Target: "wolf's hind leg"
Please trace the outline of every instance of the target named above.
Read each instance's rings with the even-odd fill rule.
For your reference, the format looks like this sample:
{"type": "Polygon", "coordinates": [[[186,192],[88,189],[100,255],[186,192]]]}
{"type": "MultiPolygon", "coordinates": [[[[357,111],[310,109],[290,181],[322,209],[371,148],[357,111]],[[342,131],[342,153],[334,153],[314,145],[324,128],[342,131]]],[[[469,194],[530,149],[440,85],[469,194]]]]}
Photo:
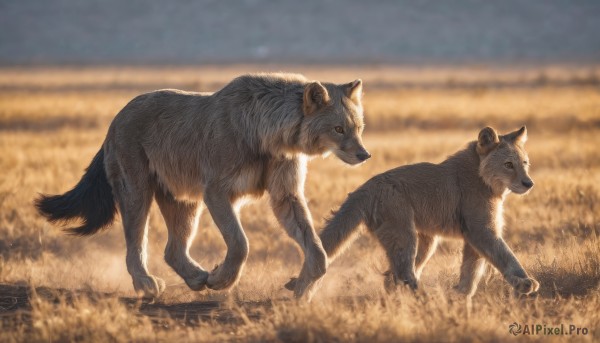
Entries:
{"type": "Polygon", "coordinates": [[[407,220],[403,220],[399,222],[385,222],[373,231],[373,232],[383,247],[390,263],[390,271],[386,273],[384,283],[386,291],[390,293],[395,290],[397,285],[401,283],[407,285],[413,290],[417,290],[417,279],[415,273],[415,262],[417,246],[417,234],[412,221],[407,220]]]}
{"type": "Polygon", "coordinates": [[[164,281],[156,277],[149,274],[147,267],[147,237],[148,215],[152,201],[153,195],[153,188],[149,180],[144,177],[136,177],[135,183],[130,177],[123,176],[122,178],[113,181],[113,192],[118,202],[122,218],[127,248],[126,262],[128,272],[132,277],[135,290],[147,297],[158,297],[165,287],[164,281]]]}
{"type": "Polygon", "coordinates": [[[438,238],[434,236],[427,235],[420,233],[418,235],[418,242],[417,253],[415,261],[415,274],[418,280],[426,264],[432,256],[437,248],[438,238]]]}
{"type": "Polygon", "coordinates": [[[234,210],[231,202],[219,187],[207,187],[205,191],[204,200],[207,207],[215,223],[221,232],[227,246],[227,252],[224,262],[209,274],[207,281],[207,287],[216,290],[224,289],[233,285],[238,280],[249,252],[249,244],[240,222],[237,214],[234,210]]]}
{"type": "Polygon", "coordinates": [[[469,296],[473,296],[482,277],[485,269],[486,263],[485,259],[466,242],[464,242],[463,257],[460,274],[460,279],[458,284],[455,288],[460,292],[469,296]]]}
{"type": "Polygon", "coordinates": [[[199,217],[202,211],[202,203],[177,201],[172,195],[161,190],[157,190],[155,197],[162,214],[166,223],[168,231],[168,240],[165,252],[165,261],[184,279],[186,283],[192,290],[199,291],[204,289],[209,275],[199,264],[190,257],[189,250],[195,236],[197,230],[199,217]]]}

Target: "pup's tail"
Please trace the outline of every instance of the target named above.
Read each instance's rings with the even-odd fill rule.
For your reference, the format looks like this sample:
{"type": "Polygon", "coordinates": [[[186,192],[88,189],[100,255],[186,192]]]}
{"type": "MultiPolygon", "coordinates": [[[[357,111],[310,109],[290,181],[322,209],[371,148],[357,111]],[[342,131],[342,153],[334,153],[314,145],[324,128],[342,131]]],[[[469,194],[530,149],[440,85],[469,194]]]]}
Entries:
{"type": "Polygon", "coordinates": [[[330,262],[356,238],[359,225],[364,221],[368,202],[367,194],[359,189],[349,195],[345,202],[341,205],[338,211],[334,213],[332,218],[328,219],[325,227],[319,235],[327,255],[330,262]]]}
{"type": "Polygon", "coordinates": [[[113,221],[117,210],[111,187],[108,181],[104,166],[104,152],[102,148],[95,156],[78,184],[71,190],[62,195],[41,195],[36,199],[34,203],[39,213],[52,223],[61,222],[66,222],[78,218],[82,220],[82,225],[74,228],[65,229],[69,234],[83,236],[92,235],[103,229],[108,227],[113,221]]]}

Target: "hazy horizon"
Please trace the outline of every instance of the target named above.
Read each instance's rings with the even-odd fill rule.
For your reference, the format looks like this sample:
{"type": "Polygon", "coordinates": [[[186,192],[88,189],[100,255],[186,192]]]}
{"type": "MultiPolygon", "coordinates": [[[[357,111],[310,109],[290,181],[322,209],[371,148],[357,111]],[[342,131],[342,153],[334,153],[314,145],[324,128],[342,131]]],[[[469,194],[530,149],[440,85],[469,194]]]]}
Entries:
{"type": "Polygon", "coordinates": [[[439,2],[384,1],[375,3],[360,1],[340,1],[270,2],[266,0],[170,2],[137,0],[124,2],[113,0],[80,2],[72,0],[38,1],[0,3],[0,65],[109,65],[250,63],[359,64],[462,65],[467,64],[502,65],[521,64],[593,64],[600,60],[600,3],[592,1],[519,1],[485,2],[466,0],[439,2]]]}

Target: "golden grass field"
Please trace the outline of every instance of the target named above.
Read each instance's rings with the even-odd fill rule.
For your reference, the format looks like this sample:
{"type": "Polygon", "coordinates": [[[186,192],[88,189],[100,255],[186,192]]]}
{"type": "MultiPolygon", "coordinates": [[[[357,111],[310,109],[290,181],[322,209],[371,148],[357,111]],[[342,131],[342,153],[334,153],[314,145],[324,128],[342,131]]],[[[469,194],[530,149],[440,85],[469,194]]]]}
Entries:
{"type": "MultiPolygon", "coordinates": [[[[166,241],[166,228],[156,206],[150,216],[149,267],[152,273],[164,278],[168,286],[163,296],[152,303],[136,299],[125,265],[125,248],[121,224],[117,221],[110,231],[88,238],[69,237],[37,215],[31,203],[38,193],[61,193],[74,186],[100,146],[113,116],[136,94],[159,88],[178,88],[207,91],[215,90],[240,73],[268,69],[255,66],[151,68],[100,67],[90,68],[17,68],[0,70],[0,341],[274,341],[297,342],[484,341],[539,340],[600,341],[600,67],[490,68],[311,67],[291,66],[274,68],[300,72],[314,79],[348,82],[360,76],[365,82],[364,106],[367,126],[363,141],[374,157],[362,165],[351,169],[333,157],[312,159],[305,191],[317,230],[323,227],[324,218],[344,200],[346,194],[376,174],[396,166],[423,161],[439,162],[477,136],[480,129],[488,124],[505,133],[526,123],[529,133],[528,149],[535,186],[528,196],[507,196],[505,237],[528,272],[542,284],[538,296],[518,299],[497,272],[481,287],[470,303],[452,289],[459,276],[461,242],[446,240],[425,269],[417,294],[402,290],[390,297],[383,292],[384,253],[373,239],[364,234],[330,268],[312,304],[296,303],[283,285],[300,271],[301,253],[270,213],[266,196],[242,209],[242,222],[249,237],[251,253],[239,284],[228,292],[192,292],[164,262],[161,255],[166,241]],[[568,336],[522,335],[513,338],[507,327],[512,323],[553,326],[572,325],[589,330],[586,335],[568,336]]],[[[207,269],[223,259],[226,245],[206,211],[191,254],[207,269]]]]}

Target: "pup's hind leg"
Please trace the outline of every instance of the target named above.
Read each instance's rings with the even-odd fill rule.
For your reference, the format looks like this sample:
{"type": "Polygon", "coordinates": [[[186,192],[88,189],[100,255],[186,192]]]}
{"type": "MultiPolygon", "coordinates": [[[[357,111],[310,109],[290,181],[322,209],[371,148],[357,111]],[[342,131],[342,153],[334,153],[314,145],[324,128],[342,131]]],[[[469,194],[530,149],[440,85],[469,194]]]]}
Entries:
{"type": "Polygon", "coordinates": [[[437,247],[438,239],[437,237],[418,233],[418,246],[416,258],[415,263],[415,273],[418,280],[426,264],[432,256],[435,251],[437,247]]]}
{"type": "Polygon", "coordinates": [[[373,232],[385,250],[390,264],[390,271],[386,273],[384,284],[386,291],[391,292],[396,289],[396,286],[401,283],[407,285],[413,290],[417,290],[417,279],[415,273],[415,262],[417,246],[417,235],[413,222],[406,220],[399,222],[385,222],[373,231],[373,232]]]}
{"type": "Polygon", "coordinates": [[[172,195],[160,190],[156,191],[155,198],[167,225],[169,236],[165,252],[165,260],[185,281],[188,286],[193,290],[199,291],[205,288],[208,277],[208,272],[203,269],[200,265],[189,256],[189,249],[195,236],[197,230],[199,217],[202,211],[202,203],[177,201],[172,195]]]}
{"type": "Polygon", "coordinates": [[[464,242],[463,259],[461,267],[460,278],[458,285],[455,288],[460,292],[470,296],[474,295],[475,292],[484,272],[486,263],[485,259],[466,242],[464,242]]]}

